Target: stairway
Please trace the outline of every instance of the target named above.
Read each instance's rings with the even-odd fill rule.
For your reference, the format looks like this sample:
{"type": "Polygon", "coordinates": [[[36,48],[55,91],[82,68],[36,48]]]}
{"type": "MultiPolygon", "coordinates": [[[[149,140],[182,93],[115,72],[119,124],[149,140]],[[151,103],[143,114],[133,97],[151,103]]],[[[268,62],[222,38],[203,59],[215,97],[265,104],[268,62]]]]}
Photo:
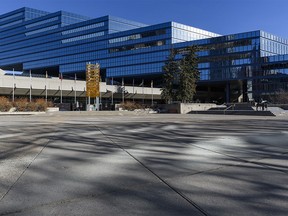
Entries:
{"type": "Polygon", "coordinates": [[[268,107],[268,111],[270,111],[272,113],[276,116],[288,115],[288,111],[283,109],[279,107],[268,107]]]}
{"type": "Polygon", "coordinates": [[[234,104],[228,104],[225,106],[220,107],[212,108],[206,111],[193,111],[189,113],[192,114],[207,114],[226,115],[242,115],[261,116],[274,116],[276,115],[269,110],[265,111],[255,111],[251,105],[250,103],[236,103],[234,104]]]}

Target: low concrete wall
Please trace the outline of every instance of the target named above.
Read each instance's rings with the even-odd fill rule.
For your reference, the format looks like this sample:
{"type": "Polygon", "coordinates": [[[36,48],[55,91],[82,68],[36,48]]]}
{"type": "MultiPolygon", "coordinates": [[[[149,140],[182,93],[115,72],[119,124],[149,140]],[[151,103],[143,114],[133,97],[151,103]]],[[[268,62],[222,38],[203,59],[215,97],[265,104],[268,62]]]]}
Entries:
{"type": "Polygon", "coordinates": [[[203,111],[211,109],[209,108],[217,107],[217,105],[216,104],[204,103],[177,103],[173,104],[164,104],[159,106],[159,107],[163,112],[170,113],[175,113],[186,114],[192,111],[203,111]]]}
{"type": "Polygon", "coordinates": [[[208,103],[181,103],[180,106],[180,113],[182,114],[186,114],[192,111],[205,111],[211,109],[209,108],[217,107],[217,105],[216,104],[208,103]]]}

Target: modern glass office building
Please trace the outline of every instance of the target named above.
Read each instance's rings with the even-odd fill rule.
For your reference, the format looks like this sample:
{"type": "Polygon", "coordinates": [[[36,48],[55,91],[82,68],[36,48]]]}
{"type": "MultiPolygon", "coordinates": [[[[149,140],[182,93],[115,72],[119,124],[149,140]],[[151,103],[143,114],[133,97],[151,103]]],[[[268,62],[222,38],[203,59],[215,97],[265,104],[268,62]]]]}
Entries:
{"type": "MultiPolygon", "coordinates": [[[[22,8],[0,16],[0,68],[4,70],[13,70],[42,74],[48,73],[53,76],[58,76],[61,72],[64,77],[73,77],[84,78],[86,65],[88,62],[101,64],[101,77],[109,83],[112,79],[119,82],[124,79],[126,83],[138,85],[144,81],[145,85],[150,85],[152,79],[156,87],[161,85],[162,68],[172,47],[178,51],[190,45],[197,45],[202,49],[198,53],[201,78],[198,84],[198,92],[195,98],[201,101],[213,101],[224,102],[257,100],[263,98],[280,90],[288,91],[288,40],[267,33],[259,30],[245,33],[226,35],[221,35],[189,26],[173,22],[169,22],[155,25],[148,25],[111,16],[106,16],[98,18],[91,18],[62,11],[50,13],[29,8],[22,8]]],[[[177,58],[182,58],[181,51],[177,58]]]]}

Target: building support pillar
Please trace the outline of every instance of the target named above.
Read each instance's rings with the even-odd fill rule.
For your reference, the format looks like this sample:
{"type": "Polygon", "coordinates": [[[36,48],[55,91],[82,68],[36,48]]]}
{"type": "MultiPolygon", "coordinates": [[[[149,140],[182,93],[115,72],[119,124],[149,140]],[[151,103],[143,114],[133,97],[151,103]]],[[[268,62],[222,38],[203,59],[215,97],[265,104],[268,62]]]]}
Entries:
{"type": "Polygon", "coordinates": [[[226,94],[226,103],[230,103],[230,82],[228,82],[227,81],[225,90],[226,94]]]}
{"type": "Polygon", "coordinates": [[[248,102],[247,87],[247,80],[243,80],[242,83],[242,89],[243,101],[241,102],[248,102]]]}
{"type": "Polygon", "coordinates": [[[254,100],[253,94],[251,93],[253,93],[253,89],[252,80],[247,80],[247,98],[249,102],[253,102],[254,100]]]}
{"type": "Polygon", "coordinates": [[[207,93],[208,91],[207,98],[208,102],[211,102],[211,86],[208,86],[207,93]]]}

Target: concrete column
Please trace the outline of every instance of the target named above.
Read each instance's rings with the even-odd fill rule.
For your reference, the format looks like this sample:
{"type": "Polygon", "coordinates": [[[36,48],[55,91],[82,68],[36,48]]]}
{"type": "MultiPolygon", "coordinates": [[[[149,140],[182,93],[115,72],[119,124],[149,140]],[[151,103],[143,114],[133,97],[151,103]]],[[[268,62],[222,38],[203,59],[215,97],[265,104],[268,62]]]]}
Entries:
{"type": "Polygon", "coordinates": [[[207,89],[208,95],[207,93],[207,98],[210,103],[211,99],[211,86],[208,86],[208,91],[207,89]]]}
{"type": "Polygon", "coordinates": [[[227,81],[225,90],[226,94],[226,103],[230,103],[230,82],[228,82],[227,81]]]}
{"type": "Polygon", "coordinates": [[[244,80],[242,82],[242,92],[241,92],[243,96],[243,102],[248,102],[247,89],[247,82],[248,81],[244,80]]]}

